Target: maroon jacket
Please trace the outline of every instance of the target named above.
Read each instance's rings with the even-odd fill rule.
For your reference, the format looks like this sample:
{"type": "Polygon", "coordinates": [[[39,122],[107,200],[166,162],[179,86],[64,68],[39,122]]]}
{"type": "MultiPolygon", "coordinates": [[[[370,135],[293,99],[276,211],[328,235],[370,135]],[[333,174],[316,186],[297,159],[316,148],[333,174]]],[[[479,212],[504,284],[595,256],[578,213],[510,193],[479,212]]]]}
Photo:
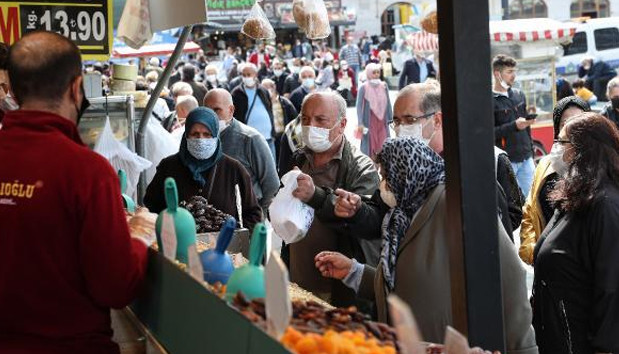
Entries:
{"type": "Polygon", "coordinates": [[[50,112],[16,111],[6,113],[0,133],[0,353],[118,353],[118,346],[111,341],[110,308],[122,308],[132,301],[143,278],[146,266],[146,247],[141,241],[131,239],[123,210],[118,179],[115,172],[104,158],[84,146],[74,123],[50,112]]]}

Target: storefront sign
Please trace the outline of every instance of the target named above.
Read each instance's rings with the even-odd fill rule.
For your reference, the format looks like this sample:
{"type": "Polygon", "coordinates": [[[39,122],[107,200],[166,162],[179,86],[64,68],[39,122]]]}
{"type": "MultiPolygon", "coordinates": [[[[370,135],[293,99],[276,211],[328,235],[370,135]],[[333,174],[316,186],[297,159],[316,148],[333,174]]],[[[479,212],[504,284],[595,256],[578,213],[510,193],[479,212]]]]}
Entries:
{"type": "Polygon", "coordinates": [[[221,21],[229,21],[233,20],[242,21],[249,13],[255,1],[253,0],[207,0],[208,16],[208,20],[216,22],[221,21]]]}
{"type": "Polygon", "coordinates": [[[106,60],[109,56],[112,45],[112,4],[110,0],[68,0],[60,2],[41,0],[23,0],[18,2],[6,1],[0,1],[0,41],[9,44],[13,43],[26,33],[39,30],[53,31],[67,37],[79,46],[84,60],[106,60]]]}

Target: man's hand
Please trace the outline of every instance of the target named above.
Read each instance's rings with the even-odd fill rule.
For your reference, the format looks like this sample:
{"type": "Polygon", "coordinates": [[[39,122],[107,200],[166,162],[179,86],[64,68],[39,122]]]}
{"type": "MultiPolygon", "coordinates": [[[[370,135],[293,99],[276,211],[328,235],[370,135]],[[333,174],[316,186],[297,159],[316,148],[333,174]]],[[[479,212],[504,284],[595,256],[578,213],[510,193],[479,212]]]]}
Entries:
{"type": "Polygon", "coordinates": [[[536,122],[536,119],[534,119],[528,120],[522,117],[520,117],[514,122],[516,122],[516,126],[518,130],[523,130],[527,128],[536,122]]]}
{"type": "Polygon", "coordinates": [[[341,280],[345,278],[350,272],[352,265],[352,260],[345,256],[337,252],[325,251],[318,254],[315,258],[315,264],[317,269],[319,270],[323,277],[341,280]]]}
{"type": "Polygon", "coordinates": [[[337,217],[344,218],[352,218],[357,212],[361,207],[362,204],[360,196],[354,193],[349,192],[342,189],[336,189],[335,193],[337,196],[335,203],[334,209],[334,213],[337,217]]]}
{"type": "MultiPolygon", "coordinates": [[[[297,182],[298,186],[292,193],[293,196],[306,203],[310,201],[314,195],[315,191],[315,186],[312,178],[308,175],[303,173],[299,173],[301,174],[297,177],[297,182]]],[[[299,169],[295,167],[295,169],[299,169]]]]}

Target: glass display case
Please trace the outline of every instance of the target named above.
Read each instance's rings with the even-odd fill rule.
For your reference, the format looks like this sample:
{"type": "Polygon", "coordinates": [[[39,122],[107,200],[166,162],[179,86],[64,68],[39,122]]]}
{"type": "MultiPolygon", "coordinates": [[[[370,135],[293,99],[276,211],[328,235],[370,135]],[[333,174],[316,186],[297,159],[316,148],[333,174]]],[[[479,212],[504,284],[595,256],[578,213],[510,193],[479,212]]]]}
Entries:
{"type": "Polygon", "coordinates": [[[135,151],[135,117],[134,96],[109,96],[107,97],[98,97],[89,99],[91,105],[82,117],[78,129],[81,137],[83,141],[89,148],[93,149],[104,127],[106,115],[109,116],[111,127],[117,139],[133,151],[135,151]]]}

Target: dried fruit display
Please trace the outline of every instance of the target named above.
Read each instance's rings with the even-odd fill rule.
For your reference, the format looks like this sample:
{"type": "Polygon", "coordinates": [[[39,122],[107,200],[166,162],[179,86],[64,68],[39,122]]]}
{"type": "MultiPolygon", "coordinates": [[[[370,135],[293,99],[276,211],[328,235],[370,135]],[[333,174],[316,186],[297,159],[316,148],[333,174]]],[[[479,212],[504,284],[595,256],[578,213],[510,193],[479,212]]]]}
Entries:
{"type": "Polygon", "coordinates": [[[308,333],[303,333],[294,329],[289,327],[281,340],[282,344],[291,351],[298,354],[320,353],[337,354],[351,353],[368,354],[395,354],[396,350],[393,346],[381,344],[374,338],[368,336],[362,332],[352,331],[337,332],[332,330],[327,330],[324,334],[308,333]]]}
{"type": "Polygon", "coordinates": [[[221,211],[209,204],[205,198],[201,196],[193,196],[187,201],[181,201],[178,205],[188,210],[194,218],[196,223],[196,233],[215,232],[221,230],[226,219],[231,216],[221,211]]]}

